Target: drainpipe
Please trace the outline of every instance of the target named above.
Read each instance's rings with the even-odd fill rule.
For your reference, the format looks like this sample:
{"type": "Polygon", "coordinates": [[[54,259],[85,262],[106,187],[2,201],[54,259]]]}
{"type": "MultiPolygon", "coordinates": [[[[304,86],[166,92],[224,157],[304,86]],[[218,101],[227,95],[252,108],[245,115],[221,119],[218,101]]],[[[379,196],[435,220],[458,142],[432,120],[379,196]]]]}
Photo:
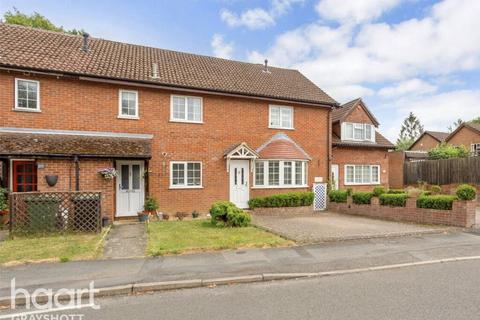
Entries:
{"type": "Polygon", "coordinates": [[[74,156],[75,170],[75,189],[76,191],[80,191],[80,172],[79,159],[77,155],[74,156]]]}
{"type": "Polygon", "coordinates": [[[331,171],[332,151],[332,142],[331,144],[332,138],[332,124],[331,119],[332,109],[329,109],[328,116],[328,133],[327,138],[328,150],[327,169],[327,176],[326,182],[330,184],[331,175],[331,171]]]}

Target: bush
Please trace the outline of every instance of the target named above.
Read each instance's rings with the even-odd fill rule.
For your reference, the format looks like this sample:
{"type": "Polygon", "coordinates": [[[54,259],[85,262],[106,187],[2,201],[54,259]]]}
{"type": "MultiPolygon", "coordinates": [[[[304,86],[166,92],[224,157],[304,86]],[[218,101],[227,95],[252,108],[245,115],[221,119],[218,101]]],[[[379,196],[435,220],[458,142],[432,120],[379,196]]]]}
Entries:
{"type": "Polygon", "coordinates": [[[442,192],[442,188],[438,185],[432,185],[431,187],[430,185],[430,190],[431,194],[436,195],[441,194],[442,192]]]}
{"type": "Polygon", "coordinates": [[[406,193],[404,189],[390,189],[386,192],[389,194],[402,194],[406,193]]]}
{"type": "Polygon", "coordinates": [[[468,149],[464,146],[455,146],[450,144],[444,143],[442,143],[428,151],[428,155],[430,159],[443,159],[463,157],[468,157],[470,153],[468,149]]]}
{"type": "Polygon", "coordinates": [[[458,186],[456,190],[456,194],[459,199],[462,200],[471,200],[475,199],[476,195],[476,189],[472,186],[467,184],[463,184],[459,186],[458,186]]]}
{"type": "Polygon", "coordinates": [[[397,194],[384,194],[380,195],[379,200],[381,205],[387,206],[398,207],[405,207],[406,201],[407,197],[408,198],[407,194],[403,193],[404,194],[401,193],[397,194]]]}
{"type": "Polygon", "coordinates": [[[376,197],[378,197],[383,194],[386,193],[386,189],[382,186],[378,186],[380,187],[375,187],[373,190],[373,195],[376,197]]]}
{"type": "Polygon", "coordinates": [[[158,203],[156,199],[152,197],[147,197],[145,201],[144,207],[145,211],[155,211],[159,208],[158,203]]]}
{"type": "Polygon", "coordinates": [[[352,195],[352,199],[354,204],[370,204],[371,202],[371,198],[373,197],[373,193],[371,192],[354,192],[352,195]]]}
{"type": "Polygon", "coordinates": [[[237,207],[232,203],[228,201],[216,201],[212,206],[210,210],[211,219],[211,223],[217,226],[243,227],[247,226],[251,223],[251,218],[249,214],[237,207]]]}
{"type": "Polygon", "coordinates": [[[343,203],[347,202],[348,192],[349,191],[337,190],[331,190],[328,195],[331,202],[342,203],[343,203]]]}
{"type": "Polygon", "coordinates": [[[421,195],[417,200],[417,207],[420,208],[434,209],[447,210],[451,210],[453,205],[453,201],[457,198],[455,196],[447,195],[439,195],[429,196],[421,195]]]}
{"type": "Polygon", "coordinates": [[[312,192],[291,192],[289,193],[279,194],[265,197],[257,198],[250,199],[248,203],[250,208],[267,207],[289,207],[308,206],[312,205],[314,196],[312,192]]]}
{"type": "Polygon", "coordinates": [[[8,209],[7,192],[8,192],[7,189],[1,188],[0,189],[0,211],[6,210],[8,209]]]}

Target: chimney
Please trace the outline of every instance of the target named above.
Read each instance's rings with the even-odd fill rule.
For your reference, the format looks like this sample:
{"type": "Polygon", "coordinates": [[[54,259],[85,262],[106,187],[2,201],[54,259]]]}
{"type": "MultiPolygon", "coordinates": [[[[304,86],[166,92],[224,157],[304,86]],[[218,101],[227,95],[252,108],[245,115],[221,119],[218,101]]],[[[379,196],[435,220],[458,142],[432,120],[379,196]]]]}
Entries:
{"type": "Polygon", "coordinates": [[[83,34],[83,42],[82,49],[84,52],[88,52],[89,50],[89,34],[85,32],[83,34]]]}
{"type": "Polygon", "coordinates": [[[266,58],[264,61],[264,67],[262,71],[265,73],[270,73],[269,69],[268,68],[268,61],[266,58]]]}
{"type": "Polygon", "coordinates": [[[153,79],[157,79],[159,78],[158,71],[158,65],[157,63],[153,63],[152,68],[152,74],[151,78],[153,79]]]}

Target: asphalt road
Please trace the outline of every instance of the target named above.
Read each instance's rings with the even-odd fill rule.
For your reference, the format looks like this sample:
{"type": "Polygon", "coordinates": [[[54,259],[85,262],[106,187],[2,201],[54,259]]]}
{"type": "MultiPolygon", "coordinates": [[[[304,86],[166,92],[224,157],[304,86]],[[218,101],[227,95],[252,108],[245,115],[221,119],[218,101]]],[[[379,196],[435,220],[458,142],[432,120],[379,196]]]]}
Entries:
{"type": "Polygon", "coordinates": [[[412,267],[331,277],[237,285],[163,292],[148,295],[108,298],[95,301],[102,306],[100,310],[84,309],[66,312],[63,314],[82,314],[84,319],[245,319],[370,319],[456,319],[480,319],[480,261],[474,260],[412,267]]]}

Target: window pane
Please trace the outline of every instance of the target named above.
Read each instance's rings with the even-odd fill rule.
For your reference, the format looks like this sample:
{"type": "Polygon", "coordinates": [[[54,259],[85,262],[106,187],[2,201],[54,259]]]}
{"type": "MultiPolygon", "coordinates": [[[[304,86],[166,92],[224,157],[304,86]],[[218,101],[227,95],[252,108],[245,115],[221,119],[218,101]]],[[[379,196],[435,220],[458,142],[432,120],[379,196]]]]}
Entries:
{"type": "Polygon", "coordinates": [[[195,121],[200,122],[201,120],[201,99],[199,98],[188,98],[187,101],[188,101],[188,105],[187,118],[189,121],[195,121]]]}
{"type": "Polygon", "coordinates": [[[201,171],[200,167],[201,167],[200,163],[188,163],[187,166],[187,185],[192,186],[199,186],[201,183],[201,171]]]}
{"type": "Polygon", "coordinates": [[[27,89],[27,82],[25,81],[19,80],[17,83],[18,90],[21,90],[26,91],[27,89]]]}
{"type": "Polygon", "coordinates": [[[27,108],[32,109],[36,109],[37,107],[37,102],[32,100],[28,100],[27,107],[27,108]]]}
{"type": "Polygon", "coordinates": [[[277,107],[270,107],[270,126],[276,126],[276,127],[280,126],[280,109],[277,107]]]}
{"type": "Polygon", "coordinates": [[[268,179],[269,185],[279,185],[279,161],[269,161],[268,165],[269,165],[268,179]]]}
{"type": "Polygon", "coordinates": [[[368,140],[372,140],[372,126],[368,124],[366,124],[365,127],[365,139],[368,140]]]}
{"type": "Polygon", "coordinates": [[[301,163],[303,164],[303,185],[306,185],[307,183],[307,163],[305,162],[301,163]]]}
{"type": "Polygon", "coordinates": [[[121,109],[122,115],[132,116],[136,116],[137,114],[136,110],[137,102],[137,97],[136,93],[132,92],[121,91],[121,109]]]}
{"type": "Polygon", "coordinates": [[[367,166],[363,166],[363,177],[362,182],[365,183],[370,183],[371,175],[370,166],[366,165],[367,166]]]}
{"type": "Polygon", "coordinates": [[[17,83],[17,107],[22,108],[37,109],[38,101],[37,103],[37,98],[38,86],[36,82],[27,81],[19,80],[17,83]]]}
{"type": "Polygon", "coordinates": [[[303,184],[302,177],[302,162],[300,161],[296,161],[295,164],[295,184],[297,185],[301,185],[303,184]]]}
{"type": "Polygon", "coordinates": [[[264,162],[256,162],[255,165],[255,184],[258,185],[264,185],[264,162]]]}
{"type": "Polygon", "coordinates": [[[185,177],[184,179],[185,172],[185,168],[183,163],[174,163],[172,166],[172,185],[184,185],[185,183],[185,177]]]}
{"type": "Polygon", "coordinates": [[[173,97],[173,119],[180,120],[185,120],[185,119],[186,99],[183,97],[173,97]]]}
{"type": "Polygon", "coordinates": [[[284,171],[284,179],[283,184],[288,185],[292,184],[292,162],[285,162],[283,163],[284,171]]]}
{"type": "Polygon", "coordinates": [[[349,123],[348,123],[345,125],[346,131],[345,135],[347,139],[353,139],[353,124],[349,123]]]}
{"type": "Polygon", "coordinates": [[[349,183],[354,183],[354,167],[352,166],[346,166],[346,181],[349,183]]]}
{"type": "Polygon", "coordinates": [[[293,127],[292,122],[292,109],[288,108],[281,108],[281,126],[287,128],[291,128],[293,127]]]}
{"type": "Polygon", "coordinates": [[[374,183],[378,183],[379,181],[379,167],[377,166],[372,166],[372,182],[374,183]]]}
{"type": "Polygon", "coordinates": [[[359,124],[355,124],[354,127],[354,139],[357,140],[363,140],[364,138],[364,129],[363,125],[359,124]]]}
{"type": "Polygon", "coordinates": [[[121,165],[121,189],[124,190],[128,190],[129,188],[129,166],[127,165],[121,165]]]}
{"type": "Polygon", "coordinates": [[[132,189],[137,190],[141,189],[140,188],[140,179],[141,181],[140,172],[140,165],[132,165],[132,189]]]}
{"type": "Polygon", "coordinates": [[[362,166],[355,166],[354,169],[354,182],[357,183],[361,183],[362,181],[362,166]]]}

